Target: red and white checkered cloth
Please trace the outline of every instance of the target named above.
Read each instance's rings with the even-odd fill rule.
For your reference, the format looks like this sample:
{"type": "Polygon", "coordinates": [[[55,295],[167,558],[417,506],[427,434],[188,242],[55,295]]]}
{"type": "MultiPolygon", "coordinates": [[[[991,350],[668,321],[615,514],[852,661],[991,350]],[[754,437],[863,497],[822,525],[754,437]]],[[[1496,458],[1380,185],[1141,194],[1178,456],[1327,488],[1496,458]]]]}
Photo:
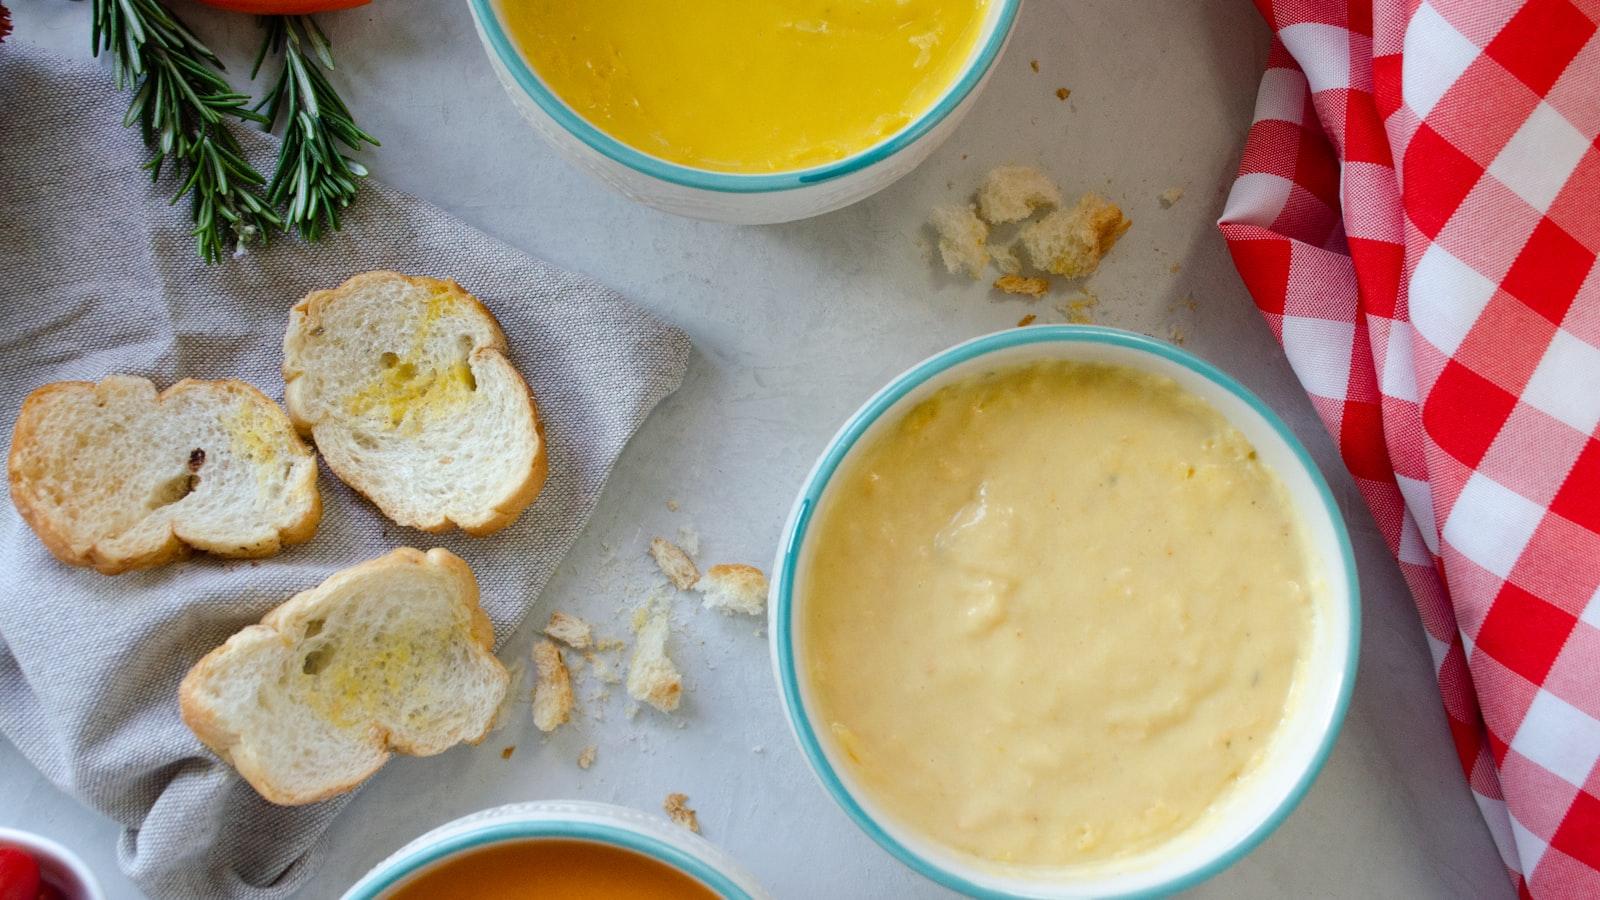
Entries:
{"type": "Polygon", "coordinates": [[[1256,0],[1275,34],[1241,168],[1220,224],[1238,268],[1332,435],[1402,568],[1426,628],[1451,729],[1468,781],[1516,887],[1523,896],[1600,899],[1600,402],[1600,0],[1256,0]]]}

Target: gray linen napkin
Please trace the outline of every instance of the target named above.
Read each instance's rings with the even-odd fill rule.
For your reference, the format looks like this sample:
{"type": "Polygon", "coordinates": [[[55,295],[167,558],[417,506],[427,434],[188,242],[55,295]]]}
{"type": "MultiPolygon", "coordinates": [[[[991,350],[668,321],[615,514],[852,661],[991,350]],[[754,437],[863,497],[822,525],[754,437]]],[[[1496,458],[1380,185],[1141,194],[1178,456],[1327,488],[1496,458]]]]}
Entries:
{"type": "MultiPolygon", "coordinates": [[[[369,182],[340,233],[314,247],[289,239],[211,268],[196,261],[185,206],[166,206],[166,184],[154,188],[137,167],[146,156],[136,132],[117,127],[127,103],[101,67],[9,42],[0,47],[0,434],[9,435],[23,397],[45,382],[133,372],[165,386],[180,378],[242,377],[281,401],[281,342],[290,306],[309,290],[334,286],[351,274],[378,267],[455,278],[494,309],[509,339],[513,361],[533,386],[548,432],[551,477],[538,500],[512,527],[492,537],[434,536],[394,526],[324,469],[320,481],[326,513],[313,540],[255,564],[204,558],[113,578],[61,565],[48,554],[9,503],[0,503],[0,729],[50,780],[125,826],[119,850],[120,865],[152,896],[172,898],[266,898],[287,896],[315,867],[318,837],[344,804],[341,798],[298,809],[269,805],[196,741],[179,720],[174,689],[197,658],[283,600],[339,569],[403,545],[446,547],[466,559],[478,575],[484,604],[502,640],[514,630],[592,511],[614,459],[651,409],[680,384],[689,350],[686,336],[592,281],[551,269],[396,191],[369,182]]],[[[259,166],[271,165],[273,141],[251,134],[244,145],[259,166]]]]}

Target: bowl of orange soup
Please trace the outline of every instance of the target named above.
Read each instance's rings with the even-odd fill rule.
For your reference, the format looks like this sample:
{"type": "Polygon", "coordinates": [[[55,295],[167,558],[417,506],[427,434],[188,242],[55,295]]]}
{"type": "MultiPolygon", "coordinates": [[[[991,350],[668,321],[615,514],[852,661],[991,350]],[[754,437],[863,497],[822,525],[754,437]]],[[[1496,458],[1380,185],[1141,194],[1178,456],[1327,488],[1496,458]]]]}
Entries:
{"type": "Polygon", "coordinates": [[[682,215],[735,223],[772,223],[817,215],[865,198],[910,171],[952,132],[984,86],[1010,34],[1021,0],[698,0],[688,4],[658,0],[468,0],[493,67],[524,116],[556,150],[634,200],[682,215]]]}
{"type": "Polygon", "coordinates": [[[345,893],[342,900],[528,900],[559,897],[565,900],[765,900],[769,895],[725,853],[696,834],[626,807],[579,801],[546,801],[506,805],[463,817],[424,834],[384,860],[345,893]]]}
{"type": "Polygon", "coordinates": [[[793,731],[820,782],[858,825],[894,856],[946,887],[976,897],[1074,898],[1163,895],[1189,888],[1242,857],[1285,818],[1310,786],[1336,739],[1354,680],[1360,627],[1356,571],[1342,516],[1314,462],[1278,416],[1230,376],[1176,346],[1115,329],[1060,325],[1012,329],[952,347],[898,376],[844,424],[805,481],[782,534],[769,614],[775,670],[793,731]]]}

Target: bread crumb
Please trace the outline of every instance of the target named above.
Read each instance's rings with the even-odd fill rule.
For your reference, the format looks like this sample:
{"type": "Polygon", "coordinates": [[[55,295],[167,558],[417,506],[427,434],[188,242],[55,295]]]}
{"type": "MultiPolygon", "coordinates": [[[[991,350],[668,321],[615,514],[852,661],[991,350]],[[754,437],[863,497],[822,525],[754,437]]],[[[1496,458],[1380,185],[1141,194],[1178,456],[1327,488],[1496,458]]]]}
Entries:
{"type": "Polygon", "coordinates": [[[594,745],[588,745],[582,749],[577,759],[577,764],[580,769],[586,770],[590,768],[595,761],[597,754],[597,747],[594,745]]]}
{"type": "Polygon", "coordinates": [[[1022,269],[1022,263],[1013,246],[1003,246],[999,247],[991,246],[990,251],[995,266],[1004,274],[1020,274],[1022,269]]]}
{"type": "Polygon", "coordinates": [[[1021,240],[1034,264],[1052,273],[1069,278],[1083,278],[1095,272],[1100,262],[1132,224],[1119,207],[1098,194],[1091,193],[1083,196],[1071,210],[1059,209],[1022,229],[1021,240]]]}
{"type": "Polygon", "coordinates": [[[621,677],[617,672],[616,668],[611,661],[602,657],[592,655],[586,658],[589,664],[592,676],[597,680],[606,684],[616,684],[621,682],[621,677]]]}
{"type": "Polygon", "coordinates": [[[649,551],[660,570],[678,590],[686,590],[693,586],[700,577],[700,573],[694,562],[683,549],[661,537],[657,537],[651,540],[649,551]]]}
{"type": "Polygon", "coordinates": [[[575,649],[583,650],[592,646],[592,628],[585,620],[559,611],[553,611],[544,631],[546,635],[575,649]]]}
{"type": "MultiPolygon", "coordinates": [[[[649,617],[639,631],[627,677],[627,692],[633,699],[648,703],[662,712],[669,713],[677,709],[681,700],[682,680],[680,673],[666,653],[669,625],[666,613],[658,612],[649,617]]],[[[630,719],[635,713],[630,709],[630,719]]]]}
{"type": "Polygon", "coordinates": [[[1197,302],[1191,294],[1185,296],[1182,301],[1183,304],[1187,310],[1192,311],[1197,310],[1198,306],[1197,302]]]}
{"type": "Polygon", "coordinates": [[[1040,65],[1038,59],[1031,59],[1029,63],[1032,71],[1036,73],[1040,71],[1040,65]]]}
{"type": "Polygon", "coordinates": [[[1183,196],[1186,190],[1182,187],[1171,187],[1161,193],[1158,197],[1158,201],[1162,209],[1169,209],[1175,205],[1183,196]]]}
{"type": "Polygon", "coordinates": [[[1000,276],[993,284],[994,288],[1008,294],[1026,296],[1037,300],[1049,291],[1049,280],[1042,277],[1029,277],[1009,274],[1000,276]]]}
{"type": "Polygon", "coordinates": [[[507,746],[502,750],[500,755],[503,760],[509,760],[512,756],[516,748],[514,744],[510,746],[507,746]]]}
{"type": "Polygon", "coordinates": [[[1186,344],[1186,337],[1185,333],[1181,327],[1175,325],[1170,328],[1170,338],[1172,342],[1180,346],[1186,344]]]}
{"type": "Polygon", "coordinates": [[[1181,264],[1177,263],[1173,263],[1169,268],[1169,272],[1175,274],[1179,273],[1182,268],[1181,264]]]}
{"type": "Polygon", "coordinates": [[[1071,94],[1071,90],[1064,87],[1060,87],[1055,91],[1055,95],[1060,101],[1067,101],[1071,94]]]}
{"type": "Polygon", "coordinates": [[[665,798],[663,808],[670,819],[676,824],[698,834],[701,830],[696,812],[687,806],[687,796],[682,793],[671,793],[665,798]]]}
{"type": "Polygon", "coordinates": [[[669,511],[675,512],[679,511],[680,506],[677,500],[673,499],[669,499],[664,502],[669,511]]]}
{"type": "Polygon", "coordinates": [[[549,733],[569,720],[573,704],[573,696],[569,673],[562,660],[560,650],[549,640],[541,640],[534,645],[532,655],[536,671],[536,677],[533,702],[533,720],[540,731],[549,733]]]}
{"type": "Polygon", "coordinates": [[[751,748],[753,753],[760,754],[764,753],[765,749],[764,745],[756,745],[751,748]]]}
{"type": "Polygon", "coordinates": [[[595,645],[595,649],[600,652],[610,652],[623,649],[626,643],[620,639],[603,638],[596,641],[595,645]]]}
{"type": "Polygon", "coordinates": [[[1037,317],[1035,314],[1027,314],[1020,318],[1017,323],[1017,327],[1025,327],[1032,324],[1036,321],[1037,317]]]}
{"type": "Polygon", "coordinates": [[[1040,208],[1060,206],[1061,200],[1060,190],[1050,177],[1036,167],[1011,165],[997,167],[988,173],[978,191],[978,210],[982,220],[991,224],[1000,224],[1020,221],[1032,215],[1040,208]]]}
{"type": "Polygon", "coordinates": [[[724,564],[711,567],[694,587],[704,597],[704,607],[726,614],[741,613],[757,616],[763,613],[769,585],[766,576],[756,567],[740,564],[724,564]]]}
{"type": "Polygon", "coordinates": [[[1094,320],[1090,311],[1098,306],[1099,298],[1092,290],[1082,289],[1075,297],[1057,305],[1057,309],[1063,313],[1069,323],[1074,324],[1092,324],[1094,320]]]}
{"type": "Polygon", "coordinates": [[[987,247],[988,227],[978,216],[973,206],[941,206],[932,212],[931,223],[939,237],[938,246],[941,258],[948,272],[955,275],[964,273],[975,279],[980,278],[990,259],[987,247]]]}

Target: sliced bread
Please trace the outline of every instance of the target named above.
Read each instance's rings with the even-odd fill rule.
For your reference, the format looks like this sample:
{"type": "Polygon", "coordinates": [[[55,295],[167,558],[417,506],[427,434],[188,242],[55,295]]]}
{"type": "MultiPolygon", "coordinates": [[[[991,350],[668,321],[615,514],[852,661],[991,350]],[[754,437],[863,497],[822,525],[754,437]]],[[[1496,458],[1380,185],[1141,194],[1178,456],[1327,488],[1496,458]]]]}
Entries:
{"type": "Polygon", "coordinates": [[[159,394],[149,379],[113,375],[99,383],[57,382],[38,388],[26,398],[14,428],[8,466],[11,497],[19,512],[58,560],[110,574],[167,563],[197,549],[226,557],[262,557],[311,538],[321,517],[316,460],[277,405],[254,387],[239,381],[180,381],[159,394]]]}
{"type": "Polygon", "coordinates": [[[201,659],[185,677],[179,691],[181,717],[201,741],[229,763],[268,801],[285,805],[306,804],[351,790],[375,772],[396,752],[417,756],[435,755],[460,742],[477,743],[488,734],[509,684],[509,673],[492,653],[493,627],[480,607],[476,580],[466,563],[446,550],[401,549],[334,574],[317,587],[296,595],[201,659]]]}
{"type": "Polygon", "coordinates": [[[545,443],[532,392],[507,357],[506,336],[484,305],[454,282],[379,271],[355,276],[335,290],[313,292],[293,308],[285,339],[283,371],[289,415],[301,433],[311,437],[332,471],[398,523],[433,533],[458,528],[479,536],[509,525],[538,495],[547,474],[545,443]]]}

